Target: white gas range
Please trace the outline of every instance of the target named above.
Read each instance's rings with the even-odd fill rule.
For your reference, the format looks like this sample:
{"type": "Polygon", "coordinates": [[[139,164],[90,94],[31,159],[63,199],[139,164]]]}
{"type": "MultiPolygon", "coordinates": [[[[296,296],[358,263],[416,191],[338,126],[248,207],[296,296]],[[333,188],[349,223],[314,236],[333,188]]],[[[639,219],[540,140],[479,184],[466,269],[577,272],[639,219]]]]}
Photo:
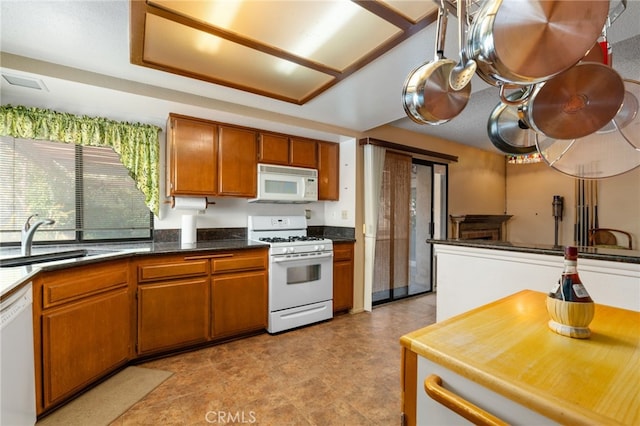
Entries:
{"type": "Polygon", "coordinates": [[[305,216],[248,216],[248,239],[270,244],[269,281],[269,317],[267,329],[271,334],[333,318],[333,243],[329,239],[307,236],[307,225],[305,216]]]}

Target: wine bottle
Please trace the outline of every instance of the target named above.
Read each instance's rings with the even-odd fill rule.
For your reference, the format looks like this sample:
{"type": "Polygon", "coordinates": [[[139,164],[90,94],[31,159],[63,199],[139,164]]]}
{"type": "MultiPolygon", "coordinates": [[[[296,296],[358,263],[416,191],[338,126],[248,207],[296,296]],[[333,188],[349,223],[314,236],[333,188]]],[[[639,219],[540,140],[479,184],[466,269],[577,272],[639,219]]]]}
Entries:
{"type": "Polygon", "coordinates": [[[561,276],[556,285],[548,295],[552,298],[569,302],[591,303],[593,301],[582,283],[577,270],[577,247],[572,246],[565,247],[564,269],[561,276]]]}
{"type": "Polygon", "coordinates": [[[548,323],[549,328],[560,335],[577,338],[590,338],[591,332],[588,326],[593,318],[595,310],[595,305],[580,278],[577,269],[577,248],[572,246],[565,247],[564,269],[558,282],[548,295],[546,303],[547,309],[551,319],[548,323]]]}

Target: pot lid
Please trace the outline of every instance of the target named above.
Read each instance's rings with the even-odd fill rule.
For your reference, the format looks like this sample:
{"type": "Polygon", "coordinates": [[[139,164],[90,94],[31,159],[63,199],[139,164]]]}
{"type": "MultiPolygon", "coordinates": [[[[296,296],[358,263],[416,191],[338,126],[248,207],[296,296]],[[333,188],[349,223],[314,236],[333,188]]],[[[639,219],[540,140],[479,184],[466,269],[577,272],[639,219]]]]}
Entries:
{"type": "Polygon", "coordinates": [[[590,178],[595,179],[615,176],[634,169],[640,166],[640,83],[633,80],[624,80],[625,94],[623,104],[613,120],[594,133],[581,138],[566,140],[558,140],[546,137],[540,133],[536,134],[536,146],[542,157],[551,167],[565,174],[581,178],[590,178]]]}
{"type": "Polygon", "coordinates": [[[624,80],[625,89],[625,93],[622,107],[614,119],[613,122],[627,141],[633,145],[638,150],[640,150],[640,82],[633,80],[624,80]]]}
{"type": "Polygon", "coordinates": [[[542,83],[540,89],[529,102],[530,117],[534,128],[550,138],[557,139],[572,139],[584,137],[595,132],[612,120],[622,105],[625,92],[623,80],[615,70],[603,64],[588,62],[578,64],[566,71],[542,83]]]}

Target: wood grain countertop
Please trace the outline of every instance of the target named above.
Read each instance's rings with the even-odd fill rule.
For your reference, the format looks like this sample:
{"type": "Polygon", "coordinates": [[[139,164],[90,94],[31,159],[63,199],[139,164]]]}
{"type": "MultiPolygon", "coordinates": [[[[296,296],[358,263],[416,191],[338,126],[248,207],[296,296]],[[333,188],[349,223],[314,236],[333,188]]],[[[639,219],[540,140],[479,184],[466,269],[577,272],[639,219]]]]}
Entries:
{"type": "Polygon", "coordinates": [[[401,344],[408,349],[549,418],[564,424],[617,424],[640,425],[640,312],[596,304],[595,316],[590,326],[593,335],[588,339],[574,339],[556,334],[546,326],[549,319],[545,305],[546,294],[525,290],[457,316],[410,333],[401,338],[401,344]]]}

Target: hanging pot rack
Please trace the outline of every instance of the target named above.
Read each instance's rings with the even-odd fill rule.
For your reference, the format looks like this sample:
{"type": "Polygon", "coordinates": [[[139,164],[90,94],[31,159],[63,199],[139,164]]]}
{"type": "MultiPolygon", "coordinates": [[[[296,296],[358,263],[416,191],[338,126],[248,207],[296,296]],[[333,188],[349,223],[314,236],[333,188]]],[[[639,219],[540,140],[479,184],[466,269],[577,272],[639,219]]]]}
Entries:
{"type": "MultiPolygon", "coordinates": [[[[580,18],[568,12],[567,6],[563,16],[557,15],[563,8],[562,0],[529,1],[524,8],[522,3],[516,6],[513,0],[432,0],[439,6],[443,5],[449,14],[457,17],[459,9],[466,14],[458,21],[467,23],[465,54],[479,63],[476,74],[488,83],[500,88],[501,101],[489,117],[488,129],[490,138],[496,147],[507,154],[538,151],[549,165],[565,174],[584,179],[596,179],[620,174],[635,168],[640,164],[640,143],[634,134],[640,125],[640,96],[637,83],[624,79],[614,70],[610,61],[610,49],[606,40],[606,31],[626,9],[627,0],[597,1],[589,2],[590,11],[580,18]],[[548,82],[547,93],[568,82],[567,71],[576,75],[575,67],[591,62],[605,63],[611,67],[609,74],[614,95],[606,96],[607,91],[596,93],[600,97],[590,101],[606,105],[606,115],[601,108],[580,109],[580,114],[576,114],[576,123],[570,123],[573,106],[551,105],[566,112],[563,124],[579,133],[573,134],[569,131],[559,131],[557,126],[538,121],[545,114],[534,114],[536,106],[541,110],[546,99],[555,99],[548,93],[530,101],[548,82]],[[508,60],[501,62],[500,48],[494,48],[493,25],[498,25],[504,41],[505,32],[516,31],[509,26],[533,25],[535,30],[540,18],[556,19],[573,21],[574,27],[570,35],[576,35],[575,43],[565,43],[566,35],[558,34],[556,39],[564,41],[563,48],[574,49],[568,64],[562,65],[565,69],[541,70],[540,66],[546,66],[543,56],[548,54],[553,39],[538,47],[531,39],[524,41],[528,44],[517,50],[518,54],[525,50],[525,57],[514,60],[506,54],[521,46],[507,38],[509,44],[501,55],[508,60]],[[598,124],[585,134],[578,121],[585,120],[598,124]],[[518,99],[506,94],[506,90],[528,92],[518,99]],[[502,125],[513,126],[514,119],[523,131],[502,129],[502,125]],[[603,152],[607,152],[609,161],[598,161],[603,152]],[[586,19],[589,29],[586,36],[583,26],[586,19]],[[529,59],[534,62],[530,71],[526,66],[529,59]],[[465,7],[459,7],[457,1],[465,1],[465,7]],[[619,89],[622,85],[626,89],[622,96],[619,89]],[[496,21],[498,12],[502,12],[501,19],[496,21]],[[535,124],[527,122],[527,114],[535,124]],[[571,153],[560,160],[567,152],[571,153]],[[603,52],[596,51],[599,46],[603,52]]],[[[576,104],[587,95],[593,98],[595,89],[586,84],[588,95],[575,88],[567,102],[576,104]]],[[[583,66],[582,71],[590,67],[583,66]]]]}

